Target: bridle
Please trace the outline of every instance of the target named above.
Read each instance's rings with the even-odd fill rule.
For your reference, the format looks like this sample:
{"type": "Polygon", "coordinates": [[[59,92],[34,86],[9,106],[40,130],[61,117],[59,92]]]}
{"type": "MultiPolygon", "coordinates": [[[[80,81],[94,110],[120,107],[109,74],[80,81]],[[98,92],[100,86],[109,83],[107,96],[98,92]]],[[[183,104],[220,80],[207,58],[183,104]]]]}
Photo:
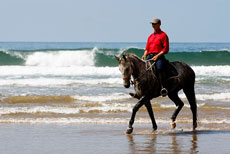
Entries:
{"type": "MultiPolygon", "coordinates": [[[[155,64],[155,60],[146,70],[145,72],[144,72],[135,79],[137,81],[141,79],[141,77],[144,77],[142,76],[146,74],[145,73],[151,69],[155,64]]],[[[156,78],[155,74],[152,72],[154,77],[156,78]]],[[[148,64],[149,61],[146,61],[146,64],[148,64]]],[[[147,67],[147,65],[145,66],[147,67]]],[[[141,81],[140,80],[140,82],[141,82],[141,81]]]]}
{"type": "MultiPolygon", "coordinates": [[[[132,80],[130,81],[132,85],[137,81],[140,81],[136,84],[140,84],[142,82],[141,79],[143,76],[144,75],[146,74],[144,73],[146,73],[150,70],[152,70],[151,68],[155,65],[155,61],[151,64],[150,65],[148,68],[148,62],[149,64],[150,62],[151,61],[146,61],[146,68],[148,69],[144,70],[146,71],[144,72],[135,79],[134,80],[133,82],[132,80]]],[[[134,71],[134,65],[130,60],[129,58],[126,59],[129,59],[129,62],[131,66],[132,71],[134,71]]],[[[124,82],[125,81],[130,80],[130,77],[123,77],[124,82]]],[[[152,72],[153,76],[155,76],[153,77],[157,79],[156,75],[153,73],[153,71],[152,72]]]]}
{"type": "MultiPolygon", "coordinates": [[[[131,59],[127,58],[128,59],[131,66],[132,72],[134,69],[134,64],[129,60],[131,59]]],[[[130,74],[130,77],[124,77],[122,78],[124,81],[129,80],[131,76],[130,74]]],[[[132,83],[132,82],[131,81],[131,83],[132,83]]]]}

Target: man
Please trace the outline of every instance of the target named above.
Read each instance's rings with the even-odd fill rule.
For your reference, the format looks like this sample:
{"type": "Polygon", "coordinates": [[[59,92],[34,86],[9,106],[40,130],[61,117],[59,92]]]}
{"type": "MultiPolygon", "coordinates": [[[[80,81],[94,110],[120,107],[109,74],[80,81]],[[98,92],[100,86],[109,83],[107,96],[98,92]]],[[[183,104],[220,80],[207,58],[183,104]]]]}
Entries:
{"type": "Polygon", "coordinates": [[[161,30],[160,25],[161,27],[161,20],[157,18],[154,18],[151,23],[154,30],[154,34],[153,32],[148,38],[145,51],[143,56],[142,57],[143,61],[145,59],[149,60],[151,59],[156,62],[156,67],[158,71],[159,75],[159,79],[161,84],[161,88],[162,88],[160,92],[163,97],[167,95],[168,93],[167,89],[165,87],[165,76],[164,67],[166,60],[164,55],[168,53],[169,49],[169,40],[167,34],[161,30]]]}

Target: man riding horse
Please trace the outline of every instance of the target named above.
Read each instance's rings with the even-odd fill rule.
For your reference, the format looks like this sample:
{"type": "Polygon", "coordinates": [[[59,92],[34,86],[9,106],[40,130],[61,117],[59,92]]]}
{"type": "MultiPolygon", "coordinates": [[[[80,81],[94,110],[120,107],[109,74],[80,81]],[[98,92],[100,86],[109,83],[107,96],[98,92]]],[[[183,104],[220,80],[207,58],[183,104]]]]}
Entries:
{"type": "MultiPolygon", "coordinates": [[[[142,57],[143,60],[148,60],[152,59],[154,61],[158,72],[160,84],[161,84],[161,90],[160,92],[161,96],[165,97],[168,93],[165,82],[166,82],[165,67],[167,61],[164,55],[165,53],[166,55],[169,51],[169,40],[167,34],[161,30],[160,25],[161,27],[161,20],[157,18],[154,18],[151,23],[154,30],[154,34],[153,32],[148,38],[145,51],[143,56],[142,57]]],[[[130,93],[131,96],[135,98],[137,98],[136,94],[130,93]]]]}
{"type": "Polygon", "coordinates": [[[167,88],[166,90],[165,79],[164,65],[166,61],[164,54],[167,54],[169,50],[169,40],[167,34],[161,30],[160,25],[161,27],[161,20],[157,18],[154,18],[151,23],[154,30],[154,34],[153,32],[148,38],[145,51],[143,56],[142,57],[143,61],[146,57],[147,60],[151,59],[156,62],[156,67],[158,71],[159,75],[159,79],[162,87],[161,92],[160,92],[162,96],[166,96],[168,93],[167,88]]]}
{"type": "Polygon", "coordinates": [[[157,130],[157,126],[152,109],[150,100],[159,96],[164,96],[168,95],[169,99],[173,101],[177,107],[173,113],[171,118],[172,120],[171,127],[173,128],[177,127],[175,122],[177,116],[181,110],[183,108],[184,104],[178,96],[178,93],[182,88],[186,96],[190,105],[193,116],[193,130],[195,130],[197,126],[197,109],[195,93],[194,89],[195,79],[195,73],[192,68],[183,62],[177,61],[173,62],[169,62],[165,59],[164,54],[167,54],[169,50],[169,40],[167,34],[160,30],[161,23],[160,19],[156,18],[157,19],[153,19],[151,23],[154,30],[154,33],[149,36],[147,43],[145,52],[141,59],[135,55],[131,54],[125,54],[121,57],[115,57],[119,63],[119,69],[122,73],[123,83],[125,88],[129,88],[131,76],[133,77],[133,81],[135,93],[130,93],[131,96],[139,100],[137,104],[133,108],[132,114],[129,123],[126,133],[130,134],[133,130],[133,126],[136,113],[141,106],[145,105],[151,119],[154,131],[157,130]],[[149,60],[152,59],[155,63],[152,64],[151,65],[151,61],[142,61],[145,59],[149,60]],[[166,85],[166,74],[167,76],[167,88],[166,85]],[[155,64],[156,68],[151,66],[155,64]]]}

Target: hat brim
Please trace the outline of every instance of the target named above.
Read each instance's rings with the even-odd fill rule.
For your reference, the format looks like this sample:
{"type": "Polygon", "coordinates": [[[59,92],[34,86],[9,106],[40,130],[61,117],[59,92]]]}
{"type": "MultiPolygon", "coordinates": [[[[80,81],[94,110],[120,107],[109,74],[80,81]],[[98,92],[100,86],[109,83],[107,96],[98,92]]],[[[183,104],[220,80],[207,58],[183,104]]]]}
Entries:
{"type": "Polygon", "coordinates": [[[152,24],[158,24],[159,22],[158,23],[152,22],[149,23],[152,24]]]}

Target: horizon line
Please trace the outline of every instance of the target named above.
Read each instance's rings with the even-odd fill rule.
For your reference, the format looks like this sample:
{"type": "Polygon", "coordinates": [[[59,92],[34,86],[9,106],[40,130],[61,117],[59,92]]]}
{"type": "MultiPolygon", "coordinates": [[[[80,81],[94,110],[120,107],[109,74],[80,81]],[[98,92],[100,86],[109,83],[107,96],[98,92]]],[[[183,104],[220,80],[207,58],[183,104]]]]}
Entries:
{"type": "MultiPolygon", "coordinates": [[[[133,41],[128,42],[130,41],[0,41],[0,43],[147,43],[145,42],[141,42],[141,41],[139,42],[135,41],[131,42],[133,41]]],[[[208,42],[202,41],[198,42],[192,41],[191,42],[189,41],[181,42],[183,41],[173,41],[169,43],[230,43],[230,42],[220,42],[206,41],[208,42]]]]}

